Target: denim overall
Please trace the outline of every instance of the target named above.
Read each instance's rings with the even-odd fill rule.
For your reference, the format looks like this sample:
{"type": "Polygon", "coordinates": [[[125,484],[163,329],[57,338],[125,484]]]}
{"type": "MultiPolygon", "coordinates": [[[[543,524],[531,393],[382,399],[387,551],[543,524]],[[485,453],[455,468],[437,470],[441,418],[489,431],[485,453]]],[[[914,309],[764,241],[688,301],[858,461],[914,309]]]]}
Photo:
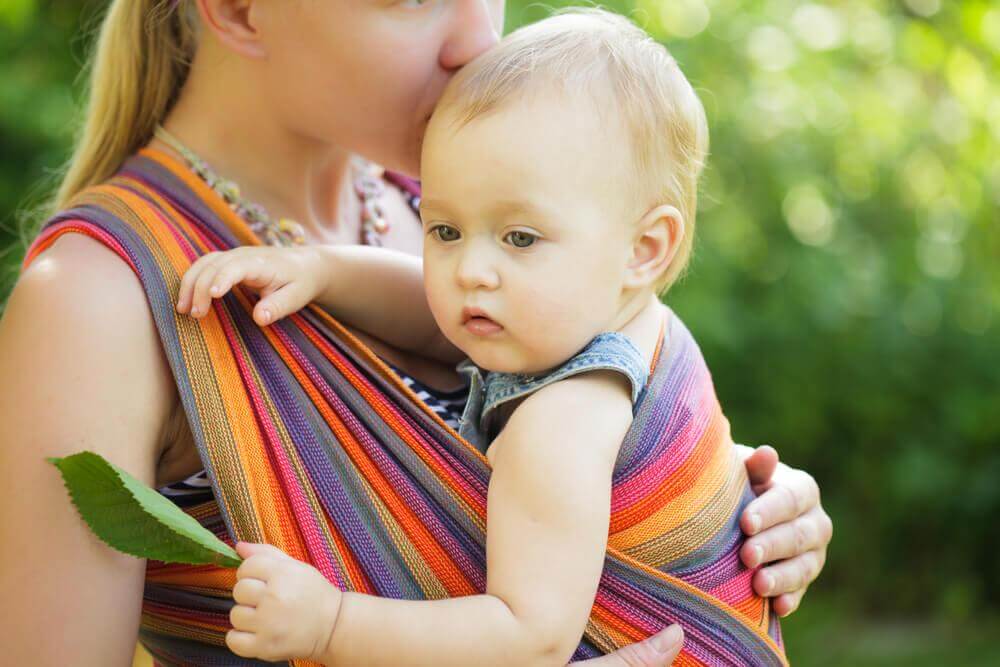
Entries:
{"type": "Polygon", "coordinates": [[[483,372],[468,359],[457,365],[456,370],[469,379],[469,398],[461,418],[459,434],[484,453],[499,430],[489,421],[496,409],[506,402],[524,397],[547,385],[581,373],[596,370],[613,370],[621,372],[630,381],[632,389],[631,396],[633,409],[640,399],[650,373],[642,355],[628,336],[618,332],[604,332],[592,339],[581,351],[557,368],[542,375],[496,372],[483,372]]]}

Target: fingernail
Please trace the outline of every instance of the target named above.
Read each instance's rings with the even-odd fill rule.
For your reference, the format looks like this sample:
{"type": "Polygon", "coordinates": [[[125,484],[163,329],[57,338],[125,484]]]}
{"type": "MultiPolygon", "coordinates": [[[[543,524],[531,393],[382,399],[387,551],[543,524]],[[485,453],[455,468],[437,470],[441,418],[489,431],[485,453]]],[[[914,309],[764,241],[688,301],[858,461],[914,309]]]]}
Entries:
{"type": "Polygon", "coordinates": [[[757,545],[753,547],[753,561],[751,567],[754,567],[762,563],[764,555],[762,546],[757,545]]]}
{"type": "Polygon", "coordinates": [[[217,295],[220,292],[221,288],[217,285],[213,285],[210,290],[213,295],[217,295]]]}
{"type": "Polygon", "coordinates": [[[196,317],[198,316],[199,312],[199,311],[198,307],[192,307],[190,312],[191,316],[196,317]]]}
{"type": "Polygon", "coordinates": [[[760,529],[762,521],[760,515],[756,513],[750,514],[750,526],[751,534],[756,534],[760,529]]]}
{"type": "Polygon", "coordinates": [[[769,574],[764,573],[763,578],[764,595],[769,595],[774,587],[774,578],[769,574]]]}
{"type": "Polygon", "coordinates": [[[683,634],[680,625],[674,624],[668,628],[665,633],[659,634],[652,639],[651,644],[655,650],[661,653],[665,653],[671,650],[682,640],[683,634]]]}
{"type": "Polygon", "coordinates": [[[263,319],[266,324],[271,322],[271,314],[269,310],[264,308],[263,313],[263,319]]]}

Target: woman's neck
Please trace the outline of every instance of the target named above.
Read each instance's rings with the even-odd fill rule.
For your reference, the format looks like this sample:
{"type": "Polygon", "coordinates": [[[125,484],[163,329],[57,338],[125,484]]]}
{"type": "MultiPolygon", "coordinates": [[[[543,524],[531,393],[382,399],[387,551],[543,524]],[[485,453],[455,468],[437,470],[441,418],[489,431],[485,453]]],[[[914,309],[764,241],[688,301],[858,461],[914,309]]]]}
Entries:
{"type": "MultiPolygon", "coordinates": [[[[208,79],[214,73],[199,66],[197,57],[176,105],[162,124],[166,129],[206,162],[221,177],[239,184],[242,198],[263,206],[273,218],[289,217],[305,227],[307,241],[330,242],[337,237],[357,238],[359,225],[358,204],[353,192],[351,155],[337,147],[309,140],[283,126],[271,113],[271,107],[247,91],[225,86],[225,81],[208,79]]],[[[154,139],[151,146],[173,153],[167,145],[154,139]]]]}

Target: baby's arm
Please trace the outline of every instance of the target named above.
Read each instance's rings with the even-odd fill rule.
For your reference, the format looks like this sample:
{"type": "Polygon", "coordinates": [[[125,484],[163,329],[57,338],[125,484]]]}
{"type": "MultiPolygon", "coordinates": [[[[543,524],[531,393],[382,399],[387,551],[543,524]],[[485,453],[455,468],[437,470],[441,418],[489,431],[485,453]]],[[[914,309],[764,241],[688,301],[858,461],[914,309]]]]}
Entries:
{"type": "Polygon", "coordinates": [[[403,350],[419,353],[425,357],[455,363],[466,356],[446,339],[432,316],[424,290],[422,259],[403,252],[368,246],[322,246],[320,250],[327,268],[326,279],[316,300],[322,306],[353,326],[403,350]]]}
{"type": "Polygon", "coordinates": [[[386,249],[360,246],[307,246],[294,248],[244,247],[208,254],[198,259],[183,276],[178,296],[177,311],[199,318],[207,314],[212,298],[222,298],[238,282],[259,291],[261,298],[252,311],[254,319],[260,326],[267,326],[315,301],[346,323],[403,350],[418,352],[423,356],[453,363],[465,357],[441,333],[432,316],[423,289],[421,258],[386,249]]]}
{"type": "Polygon", "coordinates": [[[494,467],[488,494],[487,569],[487,594],[427,602],[390,600],[354,593],[345,593],[331,640],[321,662],[333,665],[565,665],[580,640],[593,603],[604,561],[609,524],[612,470],[620,445],[632,419],[628,387],[623,375],[602,371],[571,378],[545,387],[529,397],[518,407],[493,445],[494,467]]]}

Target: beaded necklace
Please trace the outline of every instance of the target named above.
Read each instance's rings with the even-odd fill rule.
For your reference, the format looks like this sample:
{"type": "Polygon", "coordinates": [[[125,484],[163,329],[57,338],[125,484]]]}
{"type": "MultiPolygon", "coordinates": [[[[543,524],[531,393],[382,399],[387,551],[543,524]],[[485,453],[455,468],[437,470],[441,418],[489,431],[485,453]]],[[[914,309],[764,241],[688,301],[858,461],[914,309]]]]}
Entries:
{"type": "MultiPolygon", "coordinates": [[[[300,223],[289,218],[280,218],[275,221],[261,205],[241,198],[239,186],[235,182],[218,176],[205,161],[160,125],[156,126],[154,135],[182,155],[194,172],[210,187],[222,197],[235,213],[245,220],[251,229],[264,243],[274,246],[304,245],[305,241],[304,229],[300,223]]],[[[380,199],[385,190],[384,170],[376,165],[355,156],[351,165],[355,172],[354,189],[362,204],[360,240],[361,245],[382,246],[382,237],[389,228],[380,199]]]]}

